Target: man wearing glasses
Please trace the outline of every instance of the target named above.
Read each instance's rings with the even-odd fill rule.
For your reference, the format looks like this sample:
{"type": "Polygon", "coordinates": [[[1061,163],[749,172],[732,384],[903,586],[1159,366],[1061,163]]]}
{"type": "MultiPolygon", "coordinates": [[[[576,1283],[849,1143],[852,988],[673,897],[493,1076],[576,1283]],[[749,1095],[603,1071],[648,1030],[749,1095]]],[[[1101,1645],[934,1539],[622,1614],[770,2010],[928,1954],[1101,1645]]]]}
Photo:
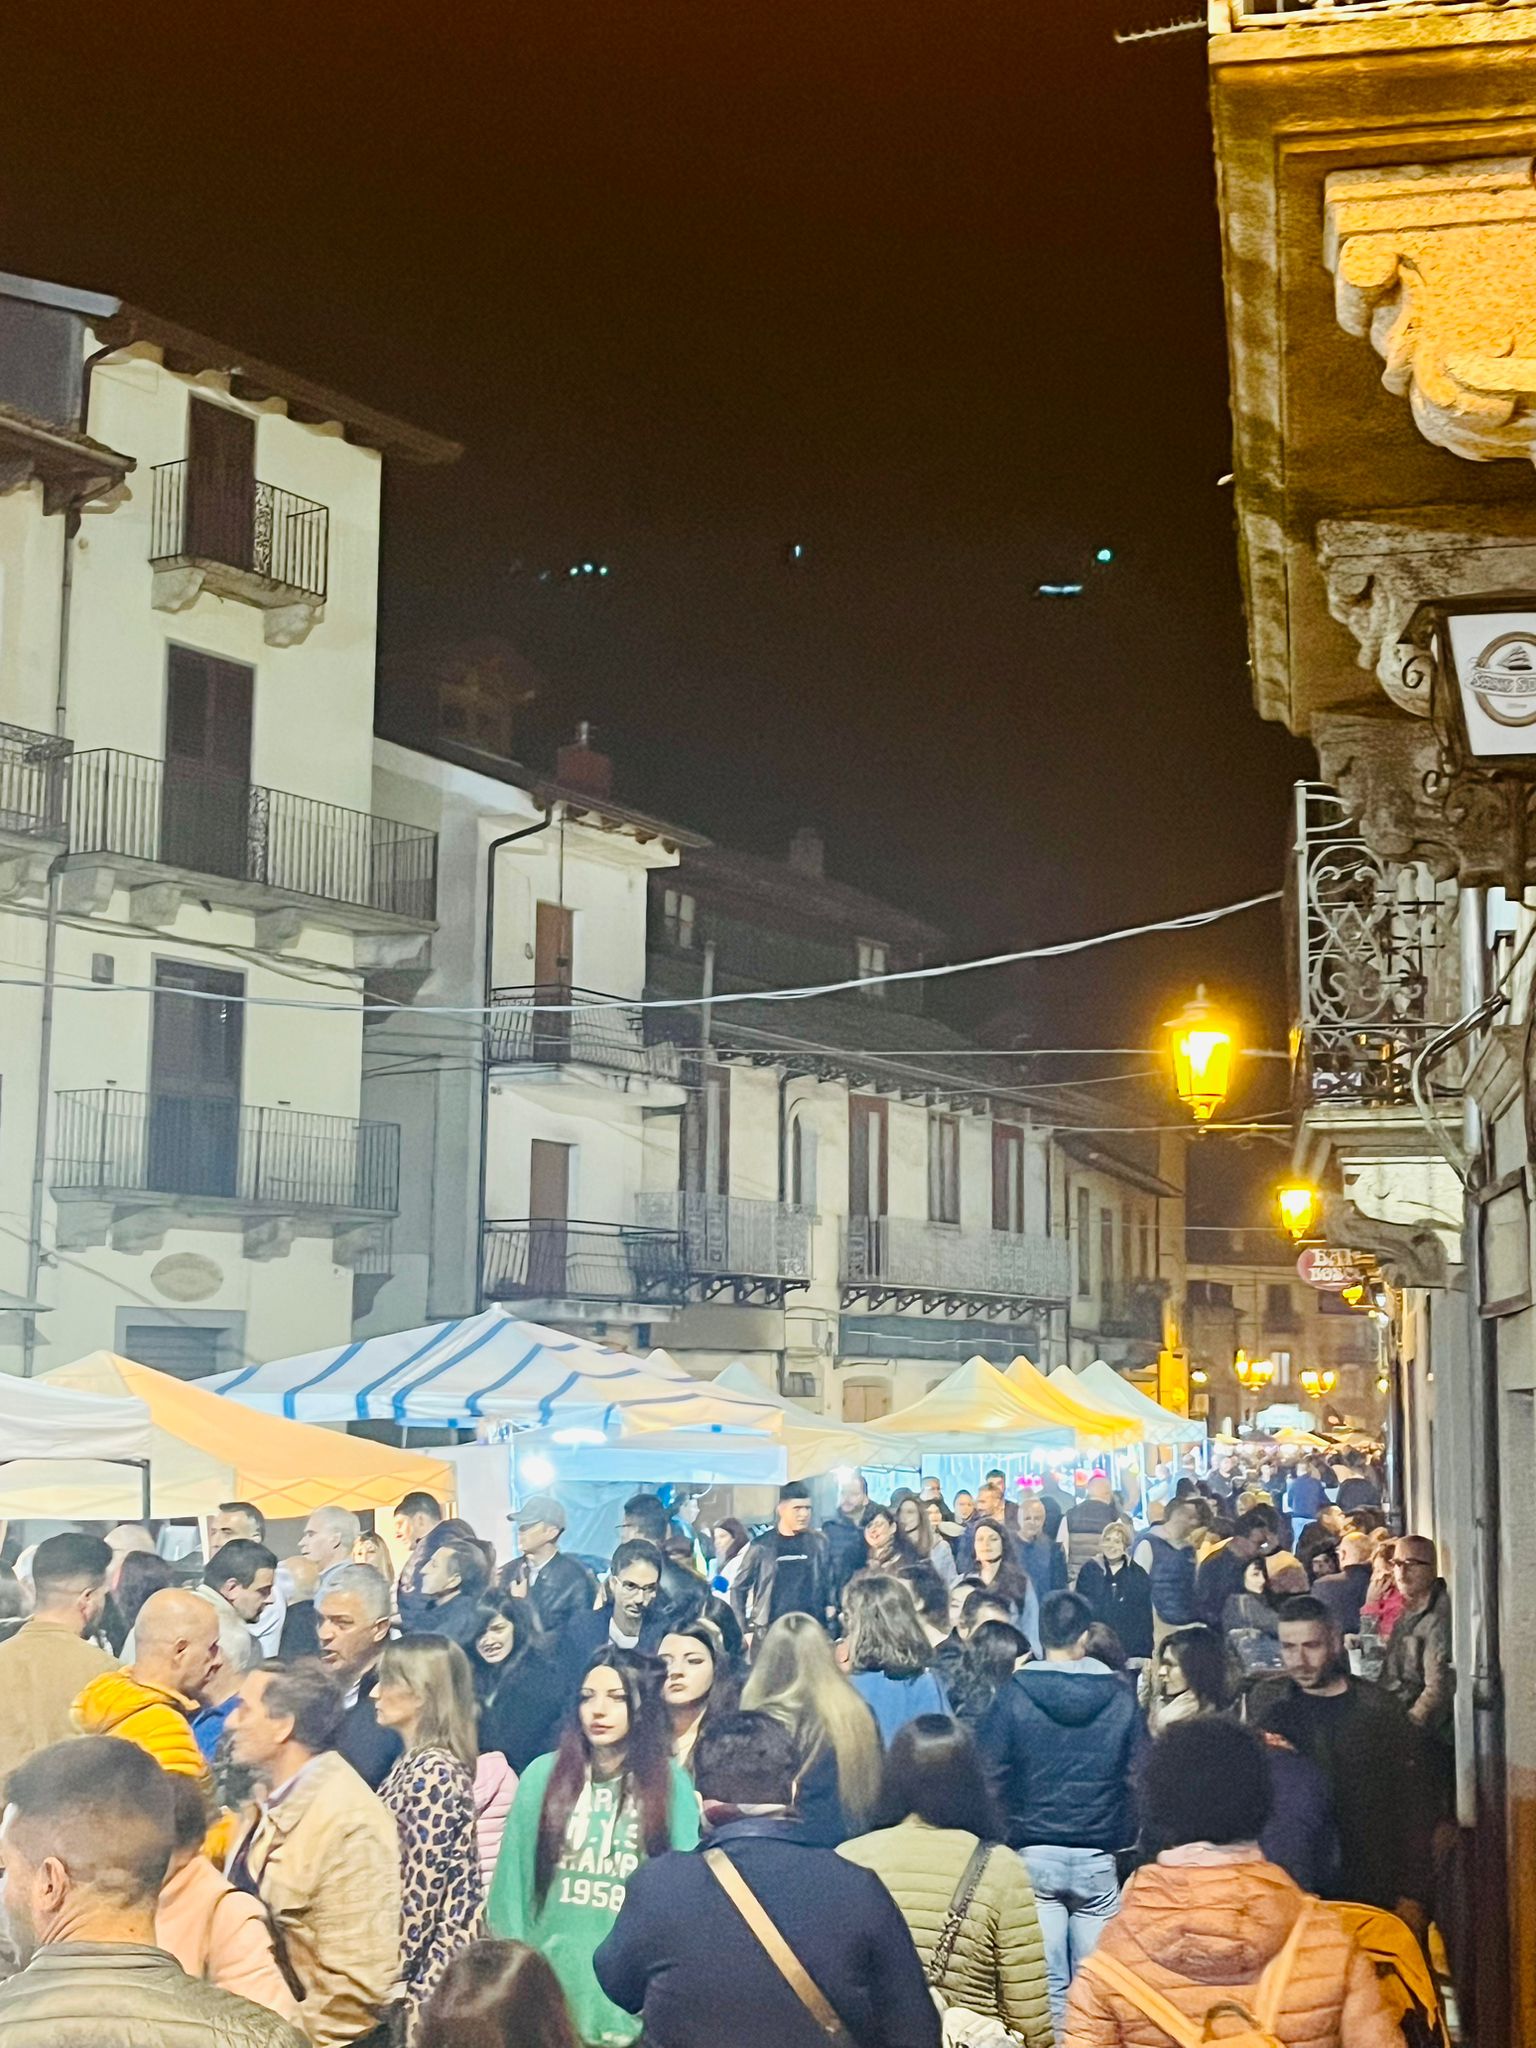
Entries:
{"type": "Polygon", "coordinates": [[[560,1658],[574,1688],[593,1653],[604,1644],[654,1654],[664,1630],[654,1612],[662,1576],[663,1556],[658,1546],[643,1538],[623,1541],[613,1553],[603,1596],[598,1606],[575,1617],[564,1629],[558,1646],[560,1658]]]}

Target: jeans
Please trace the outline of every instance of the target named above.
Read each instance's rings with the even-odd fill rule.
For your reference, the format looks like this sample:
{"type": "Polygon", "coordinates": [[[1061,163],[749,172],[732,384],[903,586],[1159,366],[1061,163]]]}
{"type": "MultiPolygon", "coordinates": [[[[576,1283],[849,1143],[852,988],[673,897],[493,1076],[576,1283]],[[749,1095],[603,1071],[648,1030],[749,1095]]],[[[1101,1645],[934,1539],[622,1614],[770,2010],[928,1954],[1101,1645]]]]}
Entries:
{"type": "Polygon", "coordinates": [[[1119,1908],[1120,1888],[1113,1854],[1093,1849],[1035,1845],[1020,1850],[1034,1890],[1044,1943],[1050,2000],[1057,2039],[1063,2039],[1068,1988],[1077,1968],[1096,1946],[1104,1926],[1119,1908]]]}

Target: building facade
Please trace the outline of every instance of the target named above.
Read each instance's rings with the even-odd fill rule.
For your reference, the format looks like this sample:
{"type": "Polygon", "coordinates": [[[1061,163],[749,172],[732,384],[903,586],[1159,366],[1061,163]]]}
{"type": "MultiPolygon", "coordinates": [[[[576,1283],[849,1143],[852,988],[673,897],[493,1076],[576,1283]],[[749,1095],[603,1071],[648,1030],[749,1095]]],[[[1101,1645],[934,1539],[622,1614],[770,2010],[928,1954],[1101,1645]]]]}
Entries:
{"type": "Polygon", "coordinates": [[[0,990],[0,1368],[35,1373],[103,1347],[191,1376],[345,1339],[358,1290],[386,1271],[398,1182],[398,1133],[361,1116],[364,990],[408,981],[426,968],[436,909],[436,840],[371,808],[380,475],[385,459],[450,460],[453,446],[111,298],[0,277],[0,913],[9,984],[0,990]]]}

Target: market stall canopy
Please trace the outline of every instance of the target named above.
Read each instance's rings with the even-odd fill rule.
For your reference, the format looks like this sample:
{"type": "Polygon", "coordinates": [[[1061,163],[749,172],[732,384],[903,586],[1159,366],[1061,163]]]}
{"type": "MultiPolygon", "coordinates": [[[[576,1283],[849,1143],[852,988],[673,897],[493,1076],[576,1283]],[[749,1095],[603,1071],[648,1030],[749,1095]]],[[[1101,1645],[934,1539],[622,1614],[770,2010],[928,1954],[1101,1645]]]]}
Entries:
{"type": "Polygon", "coordinates": [[[769,1399],[751,1400],[693,1379],[666,1359],[657,1368],[634,1354],[606,1349],[491,1308],[480,1314],[248,1368],[206,1382],[218,1396],[267,1414],[309,1421],[365,1419],[469,1427],[488,1420],[535,1428],[587,1421],[606,1432],[616,1424],[627,1437],[651,1429],[743,1429],[777,1433],[779,1418],[769,1399]]]}
{"type": "Polygon", "coordinates": [[[959,1367],[918,1401],[880,1420],[879,1436],[915,1441],[914,1448],[936,1456],[983,1452],[992,1455],[1070,1447],[1073,1439],[1072,1425],[1046,1419],[996,1367],[979,1356],[959,1367]]]}
{"type": "Polygon", "coordinates": [[[1163,1444],[1187,1444],[1206,1441],[1206,1424],[1165,1409],[1123,1378],[1106,1361],[1094,1360],[1078,1377],[1082,1392],[1143,1422],[1146,1441],[1163,1444]]]}
{"type": "Polygon", "coordinates": [[[1008,1384],[1043,1422],[1069,1430],[1080,1448],[1125,1447],[1143,1441],[1142,1427],[1130,1417],[1084,1398],[1079,1394],[1054,1384],[1022,1354],[1014,1359],[1004,1376],[1008,1384]]]}
{"type": "Polygon", "coordinates": [[[880,1428],[862,1428],[834,1418],[817,1415],[765,1386],[747,1365],[736,1360],[719,1374],[713,1384],[739,1394],[771,1401],[781,1414],[781,1436],[787,1455],[787,1478],[805,1480],[845,1469],[867,1467],[882,1469],[910,1464],[916,1455],[911,1445],[884,1437],[880,1428]]]}
{"type": "Polygon", "coordinates": [[[1064,1364],[1053,1369],[1047,1377],[1048,1383],[1081,1405],[1089,1407],[1109,1419],[1121,1424],[1128,1418],[1128,1411],[1108,1402],[1086,1384],[1083,1376],[1064,1364]]]}
{"type": "MultiPolygon", "coordinates": [[[[247,1499],[269,1519],[301,1517],[324,1505],[388,1512],[407,1491],[421,1489],[447,1500],[453,1493],[451,1469],[437,1459],[299,1423],[261,1417],[219,1397],[204,1384],[188,1383],[107,1352],[97,1352],[43,1376],[42,1386],[136,1401],[148,1410],[153,1514],[169,1517],[208,1513],[225,1499],[247,1499]]],[[[60,1485],[57,1471],[51,1485],[38,1485],[25,1512],[69,1518],[93,1518],[93,1508],[79,1503],[91,1486],[60,1485]]],[[[101,1512],[122,1513],[120,1484],[115,1507],[101,1512]]]]}
{"type": "Polygon", "coordinates": [[[104,1398],[30,1379],[0,1375],[0,1515],[19,1517],[52,1513],[50,1503],[60,1490],[90,1489],[106,1517],[135,1516],[143,1512],[145,1470],[153,1453],[150,1410],[135,1398],[104,1398]]]}

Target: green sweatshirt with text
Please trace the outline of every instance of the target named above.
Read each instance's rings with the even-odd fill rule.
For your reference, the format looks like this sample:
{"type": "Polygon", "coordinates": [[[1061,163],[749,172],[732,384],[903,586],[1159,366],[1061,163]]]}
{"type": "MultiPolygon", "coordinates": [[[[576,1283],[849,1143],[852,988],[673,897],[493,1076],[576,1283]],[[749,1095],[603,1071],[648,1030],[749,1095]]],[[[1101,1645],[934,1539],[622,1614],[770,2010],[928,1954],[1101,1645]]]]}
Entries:
{"type": "MultiPolygon", "coordinates": [[[[539,1821],[555,1758],[549,1754],[532,1762],[521,1777],[505,1832],[488,1901],[488,1923],[493,1936],[527,1942],[546,1957],[562,1984],[581,2040],[592,2048],[622,2048],[639,2036],[640,2020],[610,2002],[597,1985],[591,1958],[614,1924],[630,1878],[642,1857],[637,1808],[627,1799],[621,1804],[622,1779],[604,1782],[588,1778],[568,1823],[564,1844],[542,1905],[533,1896],[539,1821]]],[[[690,1780],[677,1764],[670,1765],[669,1846],[689,1850],[699,1841],[699,1803],[690,1780]]]]}

